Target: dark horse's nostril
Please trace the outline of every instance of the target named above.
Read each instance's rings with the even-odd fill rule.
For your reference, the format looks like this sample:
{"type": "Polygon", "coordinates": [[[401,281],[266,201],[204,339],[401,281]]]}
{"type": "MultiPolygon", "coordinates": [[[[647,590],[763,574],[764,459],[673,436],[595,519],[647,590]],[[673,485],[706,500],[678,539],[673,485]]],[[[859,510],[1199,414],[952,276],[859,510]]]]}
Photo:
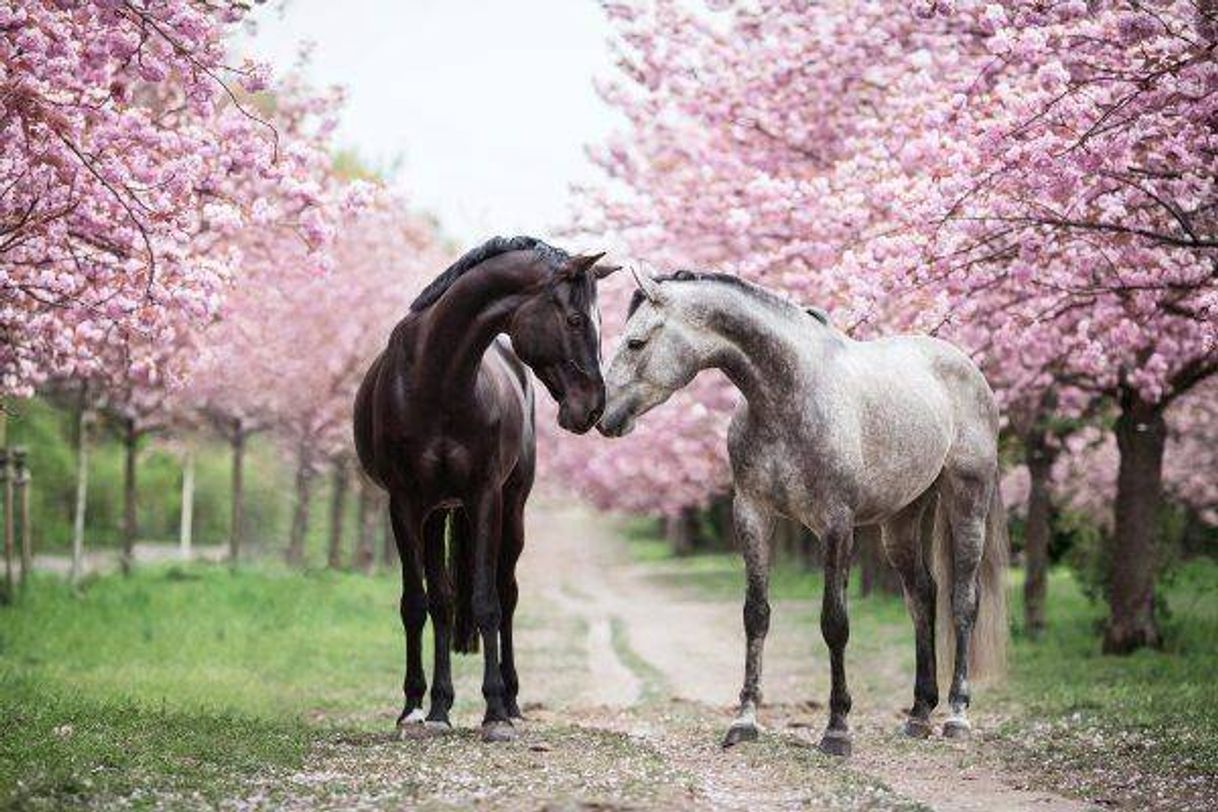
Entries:
{"type": "Polygon", "coordinates": [[[594,425],[598,423],[603,413],[603,409],[599,407],[593,409],[590,415],[590,419],[589,424],[594,425]]]}

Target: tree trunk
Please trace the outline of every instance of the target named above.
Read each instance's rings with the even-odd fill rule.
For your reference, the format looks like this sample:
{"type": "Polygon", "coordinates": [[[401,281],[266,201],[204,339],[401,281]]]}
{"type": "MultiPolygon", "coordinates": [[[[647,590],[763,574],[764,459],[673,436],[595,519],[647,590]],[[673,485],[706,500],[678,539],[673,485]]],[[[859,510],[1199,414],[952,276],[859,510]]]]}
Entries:
{"type": "Polygon", "coordinates": [[[1103,649],[1104,653],[1125,654],[1145,646],[1158,646],[1160,639],[1154,615],[1154,589],[1159,511],[1162,486],[1162,463],[1167,430],[1161,407],[1142,401],[1137,393],[1125,390],[1121,398],[1121,412],[1115,428],[1120,455],[1115,512],[1115,526],[1111,549],[1109,594],[1110,614],[1105,631],[1103,649]]]}
{"type": "Polygon", "coordinates": [[[244,515],[243,492],[244,459],[247,434],[240,420],[233,420],[232,433],[230,437],[232,452],[231,493],[231,517],[229,547],[230,566],[237,566],[244,541],[244,515]]]}
{"type": "Polygon", "coordinates": [[[377,506],[375,498],[374,486],[362,480],[358,486],[358,540],[354,556],[353,567],[358,571],[368,574],[372,571],[375,556],[374,543],[376,528],[377,506]]]}
{"type": "Polygon", "coordinates": [[[73,585],[78,583],[83,575],[84,557],[84,538],[87,498],[88,472],[88,409],[87,405],[88,391],[87,385],[82,382],[76,416],[76,450],[77,454],[76,493],[73,526],[72,557],[70,573],[70,580],[73,585]]]}
{"type": "Polygon", "coordinates": [[[3,594],[0,598],[0,603],[7,604],[15,600],[15,568],[14,564],[15,538],[13,464],[10,455],[10,449],[0,446],[0,487],[3,491],[4,511],[3,521],[4,589],[3,594]]]}
{"type": "Polygon", "coordinates": [[[139,436],[136,427],[136,421],[132,418],[125,418],[123,422],[124,434],[124,474],[123,499],[124,509],[123,520],[122,553],[120,559],[121,569],[124,575],[130,575],[134,561],[134,548],[138,531],[137,508],[137,449],[139,436]]]}
{"type": "Polygon", "coordinates": [[[349,470],[345,461],[339,459],[334,462],[333,467],[330,522],[330,533],[328,555],[327,559],[329,568],[338,570],[342,565],[342,546],[346,500],[348,485],[349,470]]]}
{"type": "Polygon", "coordinates": [[[714,523],[720,534],[720,542],[723,549],[735,551],[738,547],[734,530],[733,507],[733,494],[729,492],[721,496],[717,497],[712,501],[710,509],[713,516],[714,523]]]}
{"type": "Polygon", "coordinates": [[[304,562],[304,549],[308,525],[313,475],[310,456],[307,450],[303,447],[299,450],[295,486],[295,504],[288,548],[286,554],[286,561],[293,566],[301,566],[304,562]]]}
{"type": "Polygon", "coordinates": [[[666,516],[665,535],[675,556],[686,556],[693,553],[697,544],[697,509],[693,507],[684,507],[677,515],[666,516]]]}
{"type": "Polygon", "coordinates": [[[881,530],[877,527],[856,528],[854,534],[857,558],[859,562],[860,582],[860,593],[862,597],[869,597],[877,587],[882,563],[879,559],[882,552],[881,530]]]}
{"type": "Polygon", "coordinates": [[[181,499],[179,547],[180,554],[183,559],[189,559],[192,553],[193,517],[193,505],[195,482],[195,456],[193,448],[187,448],[184,454],[181,499]]]}
{"type": "Polygon", "coordinates": [[[1057,452],[1048,445],[1044,428],[1035,428],[1024,437],[1026,461],[1029,472],[1030,486],[1025,538],[1025,630],[1030,638],[1038,638],[1046,627],[1046,611],[1048,555],[1051,532],[1051,505],[1049,480],[1057,452]]]}

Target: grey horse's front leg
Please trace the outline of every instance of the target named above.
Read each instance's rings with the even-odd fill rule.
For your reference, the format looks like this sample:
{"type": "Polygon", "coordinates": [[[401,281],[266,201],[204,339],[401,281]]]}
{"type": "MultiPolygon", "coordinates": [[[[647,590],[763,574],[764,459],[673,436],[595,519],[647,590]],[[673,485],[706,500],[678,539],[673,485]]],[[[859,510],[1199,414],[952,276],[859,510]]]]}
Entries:
{"type": "Polygon", "coordinates": [[[757,739],[756,711],[762,699],[760,686],[764,643],[769,626],[770,607],[768,601],[769,555],[769,540],[773,525],[773,515],[753,498],[738,492],[733,502],[733,518],[736,537],[742,549],[746,567],[747,586],[743,612],[744,625],[747,637],[744,681],[740,696],[739,710],[723,741],[723,747],[757,739]]]}
{"type": "Polygon", "coordinates": [[[825,549],[824,588],[821,618],[821,630],[830,651],[831,676],[830,717],[828,726],[819,745],[821,750],[829,755],[848,756],[851,752],[851,740],[847,720],[852,702],[847,686],[844,661],[845,649],[849,636],[846,596],[853,531],[853,520],[839,516],[825,531],[823,539],[825,549]]]}

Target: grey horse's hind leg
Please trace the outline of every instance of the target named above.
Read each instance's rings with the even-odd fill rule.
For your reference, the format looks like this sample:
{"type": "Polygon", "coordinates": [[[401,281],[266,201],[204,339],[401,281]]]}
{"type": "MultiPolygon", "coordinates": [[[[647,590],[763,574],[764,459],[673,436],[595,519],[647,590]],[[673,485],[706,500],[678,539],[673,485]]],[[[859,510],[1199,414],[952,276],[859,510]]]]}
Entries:
{"type": "Polygon", "coordinates": [[[988,477],[967,473],[953,475],[949,481],[950,487],[940,498],[946,498],[947,512],[952,534],[952,561],[951,608],[955,637],[955,660],[949,698],[951,715],[944,725],[944,735],[953,738],[968,737],[971,727],[966,715],[970,700],[968,677],[970,639],[979,604],[978,571],[985,543],[986,521],[992,484],[988,477]]]}
{"type": "Polygon", "coordinates": [[[853,518],[839,517],[827,527],[823,535],[825,551],[824,576],[824,588],[821,618],[822,633],[830,651],[831,676],[830,713],[829,723],[820,743],[820,750],[831,755],[848,756],[851,752],[851,741],[847,719],[852,704],[846,681],[844,654],[849,635],[846,596],[853,531],[853,518]]]}
{"type": "Polygon", "coordinates": [[[744,679],[737,716],[727,732],[722,746],[727,747],[757,738],[756,710],[761,701],[761,677],[764,642],[769,626],[770,607],[768,601],[769,557],[769,540],[773,525],[773,515],[753,499],[738,492],[733,502],[733,518],[735,533],[742,550],[746,566],[747,587],[743,611],[743,617],[747,640],[744,679]]]}
{"type": "Polygon", "coordinates": [[[936,586],[931,570],[929,544],[933,542],[933,535],[923,522],[928,517],[933,518],[933,512],[927,508],[934,503],[935,493],[933,487],[882,526],[883,544],[888,559],[901,577],[906,604],[915,629],[916,667],[913,705],[905,725],[905,734],[917,738],[927,738],[931,733],[930,715],[939,702],[936,668],[935,638],[936,586]]]}

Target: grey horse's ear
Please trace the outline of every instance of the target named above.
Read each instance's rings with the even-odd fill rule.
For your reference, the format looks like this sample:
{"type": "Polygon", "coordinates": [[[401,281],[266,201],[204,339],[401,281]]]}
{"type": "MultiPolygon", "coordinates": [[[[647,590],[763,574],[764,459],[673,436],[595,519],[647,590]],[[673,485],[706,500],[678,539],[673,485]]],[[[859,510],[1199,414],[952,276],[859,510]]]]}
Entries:
{"type": "Polygon", "coordinates": [[[650,302],[657,305],[661,300],[660,284],[645,270],[640,271],[632,266],[630,269],[635,282],[639,289],[650,302]]]}

